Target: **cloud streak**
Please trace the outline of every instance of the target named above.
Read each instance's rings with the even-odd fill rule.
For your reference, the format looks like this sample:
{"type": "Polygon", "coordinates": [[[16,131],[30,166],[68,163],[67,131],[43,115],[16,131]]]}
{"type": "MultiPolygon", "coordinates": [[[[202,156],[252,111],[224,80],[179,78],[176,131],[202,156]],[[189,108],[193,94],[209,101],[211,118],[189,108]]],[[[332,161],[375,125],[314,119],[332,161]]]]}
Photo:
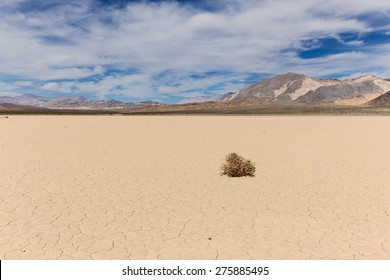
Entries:
{"type": "Polygon", "coordinates": [[[121,6],[100,5],[98,1],[50,1],[51,5],[44,1],[3,1],[0,7],[0,79],[6,85],[16,80],[30,81],[30,86],[14,86],[13,90],[49,93],[88,94],[101,97],[118,96],[137,99],[150,98],[158,99],[184,95],[189,92],[210,93],[220,90],[235,89],[236,85],[245,84],[252,75],[270,75],[293,71],[316,76],[339,76],[368,71],[389,72],[386,60],[389,56],[389,48],[384,44],[370,45],[362,39],[344,41],[341,35],[346,33],[367,34],[380,30],[383,34],[390,31],[390,6],[387,1],[375,0],[367,1],[337,0],[323,1],[300,0],[258,1],[203,1],[197,7],[189,3],[133,1],[121,6]],[[300,58],[298,54],[306,49],[322,49],[324,38],[333,38],[348,47],[342,53],[307,59],[300,58]],[[370,22],[374,13],[381,13],[384,24],[373,26],[370,22]],[[162,72],[170,74],[161,79],[162,72]]]}

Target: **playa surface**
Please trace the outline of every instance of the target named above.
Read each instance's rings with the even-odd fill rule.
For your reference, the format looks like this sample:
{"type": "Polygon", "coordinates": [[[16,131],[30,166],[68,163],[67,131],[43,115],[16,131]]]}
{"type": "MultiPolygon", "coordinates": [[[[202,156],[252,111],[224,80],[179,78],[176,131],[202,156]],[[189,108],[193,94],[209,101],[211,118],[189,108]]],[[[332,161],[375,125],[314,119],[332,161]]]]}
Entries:
{"type": "Polygon", "coordinates": [[[390,117],[256,116],[11,116],[0,120],[0,259],[390,259],[390,117]],[[256,162],[256,177],[230,178],[218,174],[226,153],[235,152],[256,162]]]}

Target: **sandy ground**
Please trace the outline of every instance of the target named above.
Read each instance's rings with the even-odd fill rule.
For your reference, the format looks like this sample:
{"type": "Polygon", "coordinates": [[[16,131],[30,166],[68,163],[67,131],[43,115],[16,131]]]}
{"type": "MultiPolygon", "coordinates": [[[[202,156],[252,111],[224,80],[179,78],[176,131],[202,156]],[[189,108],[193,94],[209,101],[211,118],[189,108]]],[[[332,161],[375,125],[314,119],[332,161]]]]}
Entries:
{"type": "Polygon", "coordinates": [[[150,116],[146,117],[104,116],[10,116],[8,120],[0,117],[0,259],[390,259],[390,118],[386,117],[242,116],[150,116]],[[256,177],[230,178],[219,175],[219,169],[226,154],[234,151],[257,163],[256,177]]]}

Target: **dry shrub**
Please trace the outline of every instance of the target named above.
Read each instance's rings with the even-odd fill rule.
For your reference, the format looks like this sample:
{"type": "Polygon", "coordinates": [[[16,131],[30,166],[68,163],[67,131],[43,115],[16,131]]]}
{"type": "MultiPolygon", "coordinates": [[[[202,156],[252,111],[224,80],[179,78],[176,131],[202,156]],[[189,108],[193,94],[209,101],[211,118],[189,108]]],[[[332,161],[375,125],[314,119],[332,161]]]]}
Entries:
{"type": "Polygon", "coordinates": [[[231,177],[254,176],[255,170],[255,163],[253,163],[249,160],[242,157],[235,153],[230,153],[225,157],[226,162],[222,165],[221,169],[221,175],[226,175],[230,177],[231,177]]]}

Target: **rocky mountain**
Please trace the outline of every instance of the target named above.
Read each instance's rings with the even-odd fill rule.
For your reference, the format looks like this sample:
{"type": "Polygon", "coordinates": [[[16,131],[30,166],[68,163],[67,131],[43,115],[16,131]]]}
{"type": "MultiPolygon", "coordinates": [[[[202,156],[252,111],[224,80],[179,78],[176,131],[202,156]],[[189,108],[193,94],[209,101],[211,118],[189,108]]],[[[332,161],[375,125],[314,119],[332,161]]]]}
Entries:
{"type": "Polygon", "coordinates": [[[160,103],[152,101],[134,102],[123,102],[115,100],[91,100],[81,96],[59,97],[51,98],[47,98],[39,96],[28,94],[15,97],[4,96],[0,96],[0,103],[5,103],[26,106],[32,106],[40,108],[59,109],[118,109],[138,107],[147,106],[153,106],[160,105],[160,103]]]}
{"type": "Polygon", "coordinates": [[[364,76],[354,79],[343,80],[331,79],[316,79],[299,74],[293,73],[286,74],[277,76],[247,87],[235,93],[229,97],[224,99],[223,102],[242,103],[246,101],[253,103],[255,99],[263,102],[294,101],[302,103],[329,103],[349,105],[356,105],[363,104],[373,99],[390,90],[390,81],[385,80],[371,75],[364,76]]]}
{"type": "Polygon", "coordinates": [[[234,94],[233,92],[229,92],[225,94],[223,94],[205,95],[194,97],[185,98],[182,100],[176,103],[177,104],[190,104],[194,103],[213,102],[217,102],[222,101],[227,98],[234,94]]]}
{"type": "Polygon", "coordinates": [[[231,100],[229,101],[236,100],[236,101],[248,99],[261,99],[271,101],[290,101],[295,100],[301,96],[305,95],[308,91],[317,89],[322,86],[326,86],[336,84],[338,80],[317,80],[300,74],[292,73],[286,73],[288,74],[281,75],[268,79],[262,81],[256,84],[247,87],[243,89],[224,100],[224,101],[231,100]]]}
{"type": "Polygon", "coordinates": [[[355,105],[363,104],[373,99],[390,90],[390,82],[371,75],[363,76],[357,78],[340,81],[334,85],[326,86],[322,86],[314,90],[309,91],[304,95],[298,98],[297,101],[307,103],[332,102],[336,104],[355,105]]]}

